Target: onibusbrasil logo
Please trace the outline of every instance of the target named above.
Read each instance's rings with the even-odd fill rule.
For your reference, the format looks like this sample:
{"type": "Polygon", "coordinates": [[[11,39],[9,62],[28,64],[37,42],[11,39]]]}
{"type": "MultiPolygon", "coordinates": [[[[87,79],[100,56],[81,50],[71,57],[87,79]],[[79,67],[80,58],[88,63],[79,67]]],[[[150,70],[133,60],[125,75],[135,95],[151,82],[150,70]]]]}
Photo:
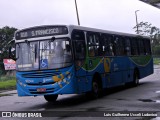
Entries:
{"type": "Polygon", "coordinates": [[[27,117],[42,117],[42,114],[39,112],[2,112],[2,117],[8,117],[6,118],[13,117],[22,117],[20,118],[27,117]]]}

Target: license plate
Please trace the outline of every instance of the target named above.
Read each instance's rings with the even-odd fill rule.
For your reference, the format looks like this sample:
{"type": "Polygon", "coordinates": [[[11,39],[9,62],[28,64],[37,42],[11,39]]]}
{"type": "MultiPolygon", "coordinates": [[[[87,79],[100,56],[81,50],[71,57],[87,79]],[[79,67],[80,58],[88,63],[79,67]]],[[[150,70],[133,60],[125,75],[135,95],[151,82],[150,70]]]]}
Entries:
{"type": "Polygon", "coordinates": [[[37,88],[37,92],[46,92],[46,88],[37,88]]]}

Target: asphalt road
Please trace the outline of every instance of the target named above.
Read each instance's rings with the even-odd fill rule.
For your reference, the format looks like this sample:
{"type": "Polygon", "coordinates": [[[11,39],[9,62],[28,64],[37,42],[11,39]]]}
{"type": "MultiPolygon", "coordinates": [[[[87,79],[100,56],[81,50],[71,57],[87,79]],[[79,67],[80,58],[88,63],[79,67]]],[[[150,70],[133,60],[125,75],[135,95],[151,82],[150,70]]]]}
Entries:
{"type": "MultiPolygon", "coordinates": [[[[154,74],[147,77],[141,80],[140,81],[140,85],[136,87],[119,87],[111,89],[107,89],[107,91],[105,95],[101,98],[95,100],[91,100],[87,99],[85,95],[59,95],[58,100],[54,103],[51,104],[45,101],[45,100],[42,96],[34,97],[18,97],[16,91],[1,92],[0,103],[0,111],[20,111],[43,112],[50,111],[49,114],[54,114],[53,110],[54,111],[59,111],[57,112],[56,113],[56,117],[49,117],[46,119],[74,119],[72,120],[79,119],[87,120],[90,119],[96,119],[94,120],[101,119],[107,120],[110,119],[116,119],[114,120],[124,119],[129,120],[127,119],[144,120],[159,120],[160,118],[160,105],[160,68],[156,67],[155,71],[154,69],[154,74]],[[149,111],[156,112],[156,115],[157,113],[159,117],[146,117],[142,116],[136,117],[104,117],[104,112],[106,113],[109,111],[149,111]],[[71,117],[74,116],[79,116],[78,112],[80,112],[83,117],[71,117]],[[96,117],[96,112],[99,116],[96,117]],[[99,113],[99,111],[103,111],[99,113]],[[85,113],[85,115],[82,114],[85,113]],[[69,112],[64,112],[67,111],[69,112]]],[[[41,118],[22,118],[32,120],[35,119],[40,120],[44,120],[47,118],[43,117],[41,118]]],[[[12,120],[13,118],[5,118],[0,117],[0,120],[7,119],[12,120]]],[[[13,119],[19,119],[23,119],[21,118],[15,118],[13,119]]]]}

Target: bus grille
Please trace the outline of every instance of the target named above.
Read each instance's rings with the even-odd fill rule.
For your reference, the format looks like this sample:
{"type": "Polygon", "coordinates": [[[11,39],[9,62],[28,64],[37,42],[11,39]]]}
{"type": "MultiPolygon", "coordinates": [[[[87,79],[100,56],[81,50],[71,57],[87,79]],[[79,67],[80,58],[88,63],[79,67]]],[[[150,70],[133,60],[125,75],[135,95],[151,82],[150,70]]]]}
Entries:
{"type": "Polygon", "coordinates": [[[35,89],[29,89],[29,92],[32,94],[41,94],[50,93],[54,92],[54,88],[48,88],[48,90],[47,88],[45,92],[37,92],[37,90],[35,89]]]}
{"type": "Polygon", "coordinates": [[[43,82],[37,83],[26,83],[26,84],[31,86],[44,85],[48,85],[56,83],[53,81],[54,82],[41,83],[43,82]]]}
{"type": "Polygon", "coordinates": [[[39,72],[35,73],[32,73],[22,74],[22,77],[27,78],[43,78],[50,77],[60,74],[56,72],[57,73],[53,72],[55,73],[51,72],[42,72],[38,73],[39,72]]]}

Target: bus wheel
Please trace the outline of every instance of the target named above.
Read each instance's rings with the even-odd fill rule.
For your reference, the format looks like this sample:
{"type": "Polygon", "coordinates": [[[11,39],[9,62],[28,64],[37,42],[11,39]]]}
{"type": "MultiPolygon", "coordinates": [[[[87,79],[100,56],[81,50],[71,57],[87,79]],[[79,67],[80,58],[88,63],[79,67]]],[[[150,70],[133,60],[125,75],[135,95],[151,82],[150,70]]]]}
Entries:
{"type": "Polygon", "coordinates": [[[45,100],[49,102],[55,102],[57,100],[58,96],[57,94],[55,95],[44,95],[45,100]]]}
{"type": "Polygon", "coordinates": [[[134,73],[134,79],[133,84],[134,86],[138,86],[139,84],[139,79],[138,72],[136,70],[134,73]]]}
{"type": "Polygon", "coordinates": [[[99,86],[97,82],[95,80],[92,85],[92,93],[94,98],[98,98],[99,94],[99,86]]]}
{"type": "Polygon", "coordinates": [[[102,93],[102,89],[100,83],[96,82],[98,81],[93,81],[92,84],[92,91],[91,95],[92,93],[92,98],[97,99],[99,97],[101,97],[102,93]]]}

